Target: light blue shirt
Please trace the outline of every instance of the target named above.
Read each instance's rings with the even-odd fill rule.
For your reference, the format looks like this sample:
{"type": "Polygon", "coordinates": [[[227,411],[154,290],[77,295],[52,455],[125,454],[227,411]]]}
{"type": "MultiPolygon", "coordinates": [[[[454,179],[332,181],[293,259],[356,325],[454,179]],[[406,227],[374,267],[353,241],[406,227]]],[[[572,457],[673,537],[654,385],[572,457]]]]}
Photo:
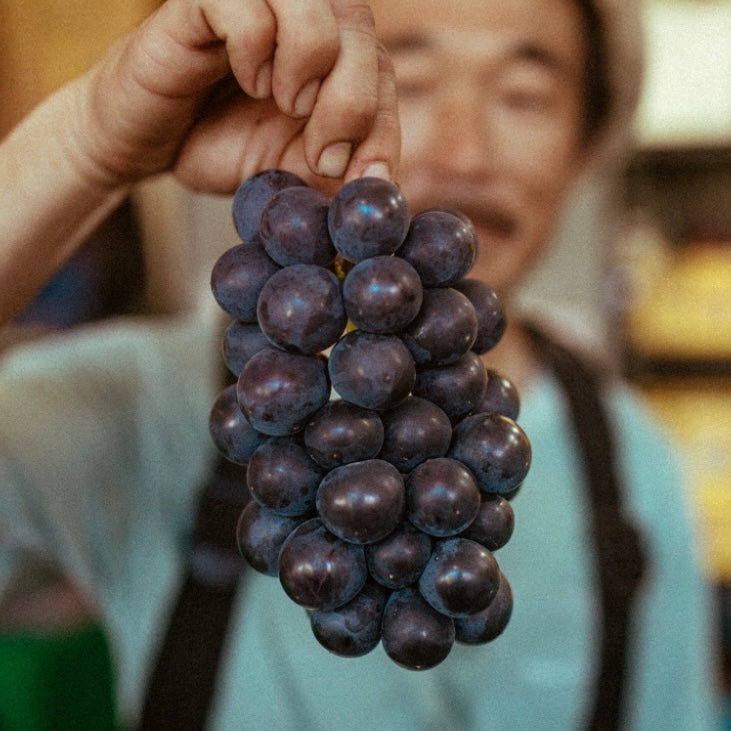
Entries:
{"type": "MultiPolygon", "coordinates": [[[[217,391],[215,362],[219,345],[201,321],[180,321],[91,327],[59,339],[20,349],[0,360],[0,591],[24,556],[52,557],[95,598],[115,649],[121,709],[134,716],[180,578],[183,543],[191,525],[195,496],[213,452],[207,432],[207,416],[217,391]]],[[[486,647],[456,646],[444,662],[430,671],[416,672],[398,668],[379,647],[364,658],[344,659],[326,652],[312,636],[305,612],[287,598],[276,579],[248,572],[233,616],[211,726],[221,730],[462,729],[578,729],[591,702],[598,657],[598,609],[587,506],[578,456],[556,382],[545,375],[523,394],[520,422],[533,442],[532,471],[514,502],[516,529],[509,543],[494,555],[513,587],[515,607],[505,634],[486,647]]],[[[627,729],[713,729],[712,621],[708,587],[700,570],[689,502],[670,448],[632,393],[616,385],[609,396],[628,508],[642,529],[651,562],[636,612],[630,645],[627,729]]]]}

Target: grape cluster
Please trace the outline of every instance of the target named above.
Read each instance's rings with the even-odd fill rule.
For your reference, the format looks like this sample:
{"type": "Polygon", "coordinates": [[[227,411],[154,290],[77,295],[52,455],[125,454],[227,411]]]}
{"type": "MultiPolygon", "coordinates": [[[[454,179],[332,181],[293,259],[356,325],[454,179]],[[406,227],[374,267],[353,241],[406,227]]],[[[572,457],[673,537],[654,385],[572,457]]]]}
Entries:
{"type": "Polygon", "coordinates": [[[246,466],[246,486],[252,498],[239,517],[236,540],[240,551],[255,570],[279,579],[288,598],[306,609],[314,636],[329,652],[348,657],[364,655],[380,642],[393,662],[410,669],[429,669],[444,660],[455,643],[486,644],[503,632],[512,611],[512,591],[493,554],[513,535],[514,515],[510,502],[530,468],[530,443],[518,423],[519,397],[511,381],[484,366],[479,356],[497,344],[507,325],[500,301],[490,286],[467,276],[477,256],[477,235],[470,221],[452,209],[433,208],[412,216],[399,188],[380,178],[361,178],[343,185],[330,200],[285,170],[267,170],[245,180],[233,198],[233,218],[242,242],[224,252],[213,267],[210,284],[216,301],[232,319],[223,338],[225,364],[239,380],[219,393],[211,411],[208,430],[225,458],[246,466]]]}

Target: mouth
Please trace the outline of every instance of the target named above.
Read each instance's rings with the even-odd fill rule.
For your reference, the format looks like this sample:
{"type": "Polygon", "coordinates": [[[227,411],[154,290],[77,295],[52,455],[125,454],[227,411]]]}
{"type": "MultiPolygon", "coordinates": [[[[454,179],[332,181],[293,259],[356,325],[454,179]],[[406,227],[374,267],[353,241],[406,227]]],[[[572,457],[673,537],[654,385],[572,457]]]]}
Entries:
{"type": "Polygon", "coordinates": [[[516,217],[505,211],[494,209],[488,209],[477,212],[471,216],[467,214],[471,219],[473,224],[481,235],[481,238],[487,237],[493,240],[507,240],[513,238],[518,226],[518,222],[516,217]]]}
{"type": "Polygon", "coordinates": [[[518,228],[518,218],[506,207],[500,205],[480,202],[459,200],[451,200],[446,203],[438,206],[443,209],[451,210],[468,218],[478,232],[480,239],[487,238],[491,240],[506,241],[513,238],[518,228]]]}

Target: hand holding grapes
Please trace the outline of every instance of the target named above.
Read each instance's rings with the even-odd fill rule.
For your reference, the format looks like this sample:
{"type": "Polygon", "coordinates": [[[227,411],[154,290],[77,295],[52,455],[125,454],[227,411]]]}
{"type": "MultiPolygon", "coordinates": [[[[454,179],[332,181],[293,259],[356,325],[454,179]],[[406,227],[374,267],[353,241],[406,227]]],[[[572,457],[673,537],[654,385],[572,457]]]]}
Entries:
{"type": "Polygon", "coordinates": [[[88,154],[99,168],[123,179],[136,178],[170,168],[187,184],[198,189],[232,192],[245,177],[264,167],[282,166],[311,178],[313,173],[335,178],[360,176],[372,164],[381,164],[381,175],[393,173],[400,145],[390,64],[377,44],[369,7],[336,0],[302,0],[294,4],[280,0],[169,0],[136,31],[123,39],[91,74],[89,83],[81,86],[86,116],[79,119],[88,154]]]}
{"type": "Polygon", "coordinates": [[[335,0],[169,0],[138,29],[121,39],[95,67],[45,100],[0,143],[0,196],[5,202],[0,222],[0,325],[21,308],[107,215],[127,196],[134,182],[171,169],[188,187],[213,192],[233,192],[242,179],[266,167],[285,167],[322,186],[328,178],[353,178],[367,173],[392,178],[397,174],[400,142],[393,74],[390,62],[376,41],[369,6],[335,0]]]}

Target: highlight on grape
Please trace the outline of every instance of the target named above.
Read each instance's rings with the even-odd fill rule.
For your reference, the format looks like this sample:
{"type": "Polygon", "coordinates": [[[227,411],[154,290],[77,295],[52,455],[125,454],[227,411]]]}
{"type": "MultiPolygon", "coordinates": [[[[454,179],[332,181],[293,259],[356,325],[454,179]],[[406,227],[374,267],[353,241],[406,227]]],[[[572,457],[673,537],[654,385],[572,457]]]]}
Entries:
{"type": "Polygon", "coordinates": [[[246,485],[251,500],[241,514],[234,540],[253,570],[280,579],[284,599],[302,606],[315,638],[326,650],[343,657],[359,657],[381,645],[389,658],[404,668],[423,671],[444,661],[455,643],[481,645],[496,639],[508,625],[513,605],[512,589],[493,554],[511,539],[515,518],[511,502],[528,472],[532,454],[529,440],[518,422],[520,395],[506,375],[486,368],[479,357],[497,345],[507,326],[500,300],[488,284],[468,277],[479,247],[475,229],[463,213],[443,207],[412,214],[402,192],[387,180],[365,177],[348,182],[329,199],[289,172],[271,168],[244,180],[233,198],[233,222],[241,241],[221,255],[211,271],[211,293],[230,319],[222,343],[223,360],[238,381],[220,392],[209,414],[209,432],[216,447],[229,460],[246,466],[246,485]]]}

